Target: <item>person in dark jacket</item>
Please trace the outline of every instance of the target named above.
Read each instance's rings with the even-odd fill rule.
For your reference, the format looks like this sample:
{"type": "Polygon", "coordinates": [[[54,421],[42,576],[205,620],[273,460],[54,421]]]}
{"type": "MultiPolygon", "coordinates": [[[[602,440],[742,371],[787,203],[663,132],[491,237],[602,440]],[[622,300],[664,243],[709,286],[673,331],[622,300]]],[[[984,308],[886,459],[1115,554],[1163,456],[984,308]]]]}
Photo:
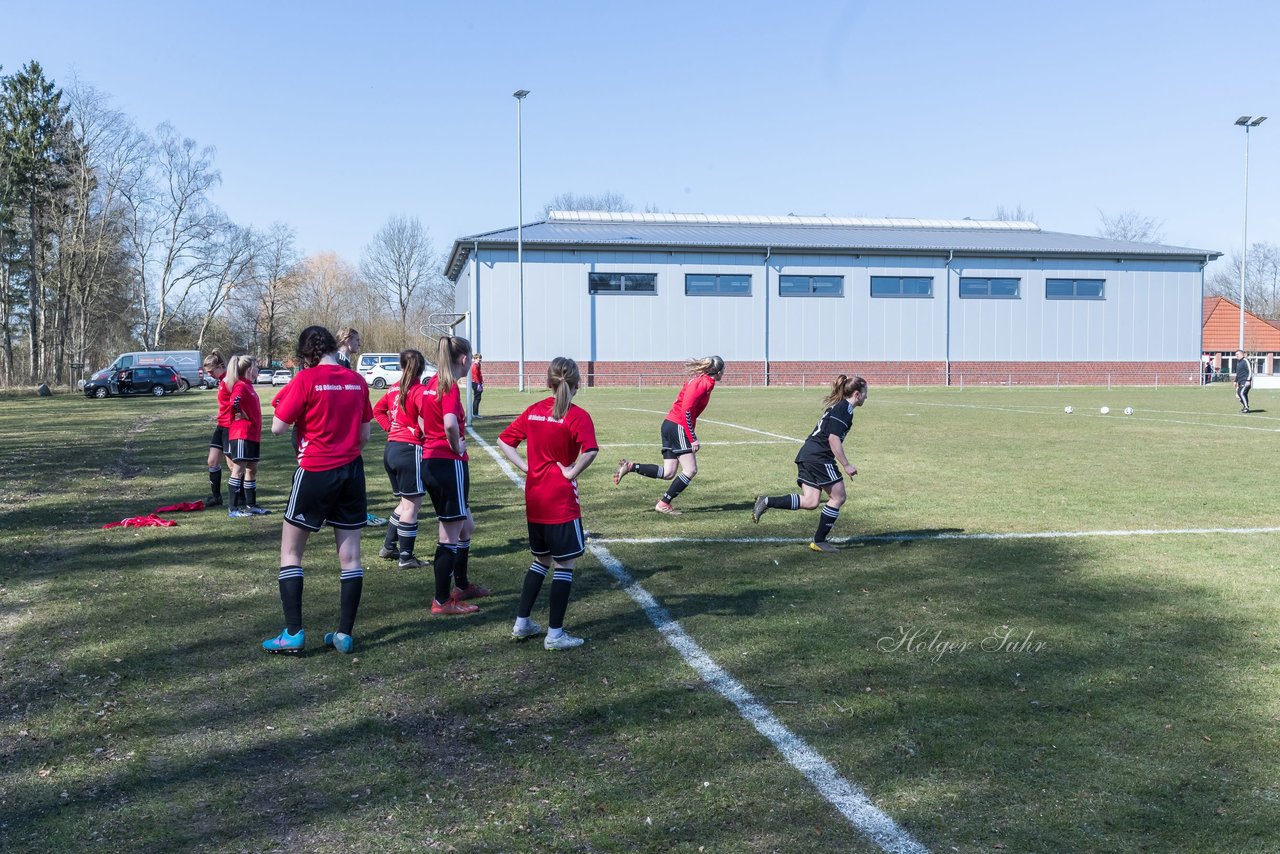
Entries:
{"type": "Polygon", "coordinates": [[[1236,354],[1237,360],[1235,370],[1235,384],[1236,394],[1242,406],[1241,412],[1246,413],[1250,412],[1248,398],[1252,383],[1253,372],[1251,362],[1246,358],[1243,350],[1238,350],[1236,354]]]}

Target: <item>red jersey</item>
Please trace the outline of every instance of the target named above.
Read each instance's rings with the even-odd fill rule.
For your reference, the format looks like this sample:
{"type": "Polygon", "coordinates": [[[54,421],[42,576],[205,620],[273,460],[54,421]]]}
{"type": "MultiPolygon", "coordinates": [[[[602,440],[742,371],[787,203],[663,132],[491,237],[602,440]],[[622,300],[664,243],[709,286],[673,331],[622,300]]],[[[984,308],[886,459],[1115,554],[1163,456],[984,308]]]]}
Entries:
{"type": "Polygon", "coordinates": [[[477,362],[473,362],[471,373],[471,382],[476,385],[483,385],[483,376],[481,364],[477,362]]]}
{"type": "Polygon", "coordinates": [[[231,401],[229,407],[234,417],[228,429],[228,438],[232,440],[244,439],[256,442],[261,442],[262,418],[260,399],[252,384],[247,379],[240,379],[230,393],[231,401]]]}
{"type": "Polygon", "coordinates": [[[218,409],[217,418],[217,425],[225,428],[230,427],[233,415],[231,408],[231,389],[226,382],[225,378],[219,381],[217,387],[217,405],[218,409]]]}
{"type": "Polygon", "coordinates": [[[676,400],[666,416],[666,419],[682,426],[690,442],[696,441],[695,429],[697,418],[707,406],[711,394],[716,384],[715,379],[708,375],[699,373],[687,380],[678,395],[676,400]]]}
{"type": "Polygon", "coordinates": [[[592,419],[584,409],[572,403],[561,420],[553,419],[554,397],[549,397],[530,406],[500,434],[500,440],[511,447],[516,447],[527,438],[528,473],[525,483],[526,513],[529,523],[558,524],[580,519],[581,511],[576,482],[566,480],[558,464],[572,465],[582,453],[598,449],[592,419]]]}
{"type": "Polygon", "coordinates": [[[404,409],[399,407],[399,386],[394,386],[373,406],[373,416],[382,429],[388,433],[388,441],[393,441],[421,445],[423,440],[421,430],[418,424],[417,411],[419,397],[416,393],[417,389],[411,388],[406,398],[404,409]]]}
{"type": "Polygon", "coordinates": [[[423,457],[430,459],[468,460],[468,456],[455,454],[449,444],[444,427],[443,415],[453,413],[457,419],[460,431],[465,431],[466,415],[461,400],[458,384],[454,384],[448,394],[441,396],[438,390],[438,376],[433,376],[416,395],[418,399],[415,404],[423,437],[423,457]]]}
{"type": "Polygon", "coordinates": [[[347,464],[361,455],[360,433],[362,425],[373,420],[367,384],[362,376],[336,364],[321,364],[300,371],[275,399],[276,417],[297,427],[299,445],[298,464],[302,469],[310,471],[326,471],[347,464]]]}

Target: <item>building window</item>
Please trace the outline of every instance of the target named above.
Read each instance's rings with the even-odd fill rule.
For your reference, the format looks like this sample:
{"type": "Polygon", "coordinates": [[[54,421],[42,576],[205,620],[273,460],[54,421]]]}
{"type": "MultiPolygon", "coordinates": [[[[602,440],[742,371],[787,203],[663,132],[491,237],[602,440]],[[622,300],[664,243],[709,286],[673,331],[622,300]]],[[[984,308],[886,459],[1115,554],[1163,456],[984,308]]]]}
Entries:
{"type": "Polygon", "coordinates": [[[959,297],[967,298],[1019,299],[1020,295],[1020,278],[995,278],[961,277],[959,281],[959,297]]]}
{"type": "Polygon", "coordinates": [[[843,295],[843,276],[815,275],[780,275],[779,280],[779,296],[817,296],[838,297],[843,295]]]}
{"type": "Polygon", "coordinates": [[[1104,299],[1104,289],[1105,279],[1070,279],[1048,278],[1046,282],[1046,299],[1066,299],[1099,300],[1104,299]]]}
{"type": "Polygon", "coordinates": [[[589,294],[613,294],[624,293],[647,294],[656,294],[656,285],[657,275],[649,273],[589,273],[589,294]]]}
{"type": "Polygon", "coordinates": [[[871,297],[904,298],[932,298],[933,277],[895,276],[871,276],[871,297]]]}
{"type": "Polygon", "coordinates": [[[686,295],[736,295],[749,296],[751,292],[751,276],[746,274],[686,274],[686,295]]]}

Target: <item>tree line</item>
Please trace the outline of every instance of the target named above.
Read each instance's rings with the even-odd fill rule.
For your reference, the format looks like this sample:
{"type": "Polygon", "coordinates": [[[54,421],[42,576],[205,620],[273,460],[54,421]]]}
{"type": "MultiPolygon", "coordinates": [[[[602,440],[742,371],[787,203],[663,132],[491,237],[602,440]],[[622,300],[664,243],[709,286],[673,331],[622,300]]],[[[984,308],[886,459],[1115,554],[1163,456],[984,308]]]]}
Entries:
{"type": "Polygon", "coordinates": [[[453,310],[453,291],[427,231],[415,217],[390,216],[355,264],[328,251],[303,257],[291,226],[278,222],[262,227],[233,222],[212,200],[221,180],[212,147],[200,145],[167,123],[150,132],[141,130],[102,93],[78,80],[64,90],[47,78],[38,62],[32,61],[10,75],[0,75],[0,384],[71,383],[124,350],[174,349],[252,353],[267,363],[288,358],[297,332],[308,323],[359,327],[366,349],[398,350],[420,337],[432,312],[453,310]]]}

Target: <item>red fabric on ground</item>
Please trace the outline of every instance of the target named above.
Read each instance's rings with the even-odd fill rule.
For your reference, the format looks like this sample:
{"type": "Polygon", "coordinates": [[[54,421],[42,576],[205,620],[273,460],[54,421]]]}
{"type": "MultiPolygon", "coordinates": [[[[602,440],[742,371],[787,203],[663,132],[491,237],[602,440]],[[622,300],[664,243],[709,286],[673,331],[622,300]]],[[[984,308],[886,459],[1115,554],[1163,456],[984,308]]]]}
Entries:
{"type": "Polygon", "coordinates": [[[192,502],[186,502],[160,507],[155,510],[154,514],[173,512],[188,512],[201,511],[205,509],[203,500],[199,500],[192,502]]]}
{"type": "Polygon", "coordinates": [[[177,526],[177,523],[171,520],[163,519],[153,514],[145,516],[137,516],[124,519],[118,522],[114,522],[103,525],[103,529],[107,529],[117,527],[132,527],[136,528],[147,527],[172,527],[177,526]]]}

